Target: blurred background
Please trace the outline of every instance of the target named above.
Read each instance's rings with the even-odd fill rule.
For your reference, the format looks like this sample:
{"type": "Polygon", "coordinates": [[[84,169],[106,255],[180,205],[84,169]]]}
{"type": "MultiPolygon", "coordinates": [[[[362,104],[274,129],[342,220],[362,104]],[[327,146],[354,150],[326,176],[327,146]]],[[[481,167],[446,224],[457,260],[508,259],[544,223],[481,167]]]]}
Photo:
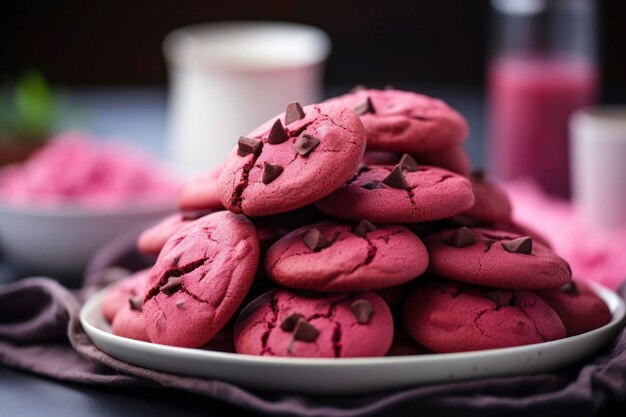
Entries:
{"type": "MultiPolygon", "coordinates": [[[[252,1],[185,1],[174,5],[170,2],[124,1],[103,2],[71,0],[49,2],[27,1],[4,1],[0,7],[0,82],[6,85],[28,70],[37,69],[83,113],[78,112],[69,125],[85,128],[97,135],[127,137],[141,144],[162,143],[166,134],[165,94],[167,71],[162,45],[165,36],[173,30],[190,24],[230,20],[272,20],[296,22],[316,26],[327,32],[333,42],[325,73],[325,96],[336,95],[359,83],[381,88],[387,84],[441,97],[463,112],[470,121],[472,133],[467,148],[476,166],[486,165],[486,158],[483,139],[486,135],[483,97],[490,53],[503,34],[495,29],[493,8],[488,0],[441,0],[436,2],[389,0],[383,3],[371,0],[301,2],[292,0],[252,1]]],[[[600,102],[623,102],[626,95],[626,27],[621,23],[626,13],[626,4],[618,0],[590,0],[596,7],[597,63],[601,82],[598,91],[600,102]]],[[[153,146],[153,151],[162,154],[166,148],[153,146]]]]}
{"type": "MultiPolygon", "coordinates": [[[[238,137],[285,108],[286,103],[295,99],[305,104],[343,93],[358,84],[381,89],[386,86],[415,91],[443,99],[465,116],[470,126],[470,138],[463,144],[475,168],[486,167],[489,177],[503,182],[526,178],[546,196],[569,199],[574,183],[574,210],[582,209],[585,221],[604,231],[626,226],[626,107],[616,112],[581,116],[576,128],[571,127],[571,116],[582,107],[598,104],[626,103],[626,2],[618,0],[493,0],[385,1],[361,0],[302,2],[293,0],[249,1],[97,1],[61,0],[50,2],[24,0],[0,3],[0,164],[24,158],[57,132],[79,129],[98,139],[118,138],[168,162],[180,174],[198,173],[220,165],[238,137]],[[309,25],[285,32],[276,28],[269,38],[262,30],[239,27],[229,35],[178,31],[164,55],[163,42],[172,31],[195,24],[224,21],[277,21],[309,25]],[[326,60],[329,38],[333,46],[326,60]]],[[[518,213],[545,219],[548,208],[533,216],[534,202],[518,213]]],[[[53,157],[54,168],[65,174],[66,166],[53,157]]],[[[87,162],[75,177],[88,177],[87,162]]],[[[125,201],[126,195],[113,188],[110,192],[125,201]]],[[[132,182],[121,175],[115,186],[132,182]]],[[[571,213],[572,224],[585,223],[571,213]]],[[[148,168],[139,182],[153,176],[148,168]]],[[[96,158],[97,150],[83,151],[96,158]]],[[[569,249],[557,246],[566,256],[569,249]]],[[[562,242],[578,240],[567,236],[562,242]]],[[[559,223],[558,230],[570,228],[559,223]]],[[[514,196],[514,187],[505,187],[514,196]]]]}
{"type": "MultiPolygon", "coordinates": [[[[548,237],[555,251],[569,262],[576,278],[619,288],[626,276],[626,109],[609,117],[584,114],[577,128],[577,154],[570,170],[570,116],[582,106],[626,102],[626,0],[270,0],[264,1],[242,0],[1,0],[0,5],[0,284],[35,274],[53,277],[68,286],[81,286],[83,276],[124,262],[140,231],[176,210],[176,197],[181,175],[168,168],[201,172],[220,165],[239,137],[283,109],[289,100],[307,102],[344,93],[357,84],[383,89],[387,84],[441,98],[462,113],[470,125],[470,136],[463,146],[475,168],[486,167],[489,178],[499,180],[514,206],[512,222],[548,237]],[[296,38],[287,36],[257,48],[252,35],[247,49],[222,50],[202,68],[166,61],[162,42],[174,30],[194,24],[236,20],[293,22],[320,28],[333,43],[327,60],[322,50],[302,74],[288,65],[300,53],[273,54],[296,38]],[[555,19],[539,11],[561,6],[581,12],[555,19]],[[228,55],[245,70],[221,71],[228,55]],[[570,180],[578,185],[578,196],[570,203],[570,180]],[[273,77],[263,66],[273,62],[279,69],[273,77]],[[66,133],[79,128],[84,134],[66,133]],[[29,158],[26,164],[11,164],[29,158]],[[58,134],[62,140],[48,140],[58,134]]],[[[70,395],[88,408],[102,410],[96,398],[83,398],[70,395]]],[[[7,378],[7,383],[26,394],[41,393],[7,378]]]]}
{"type": "MultiPolygon", "coordinates": [[[[359,82],[381,86],[387,83],[432,84],[466,87],[481,87],[485,78],[485,65],[488,51],[490,7],[488,0],[388,1],[359,0],[302,2],[294,0],[246,1],[189,0],[175,3],[154,1],[97,1],[63,0],[51,2],[8,0],[0,5],[0,68],[4,79],[14,77],[26,69],[35,67],[41,70],[53,84],[71,87],[116,86],[164,86],[166,81],[166,66],[161,50],[162,40],[170,30],[189,24],[225,20],[284,20],[314,25],[326,31],[333,40],[333,51],[328,61],[326,81],[329,86],[350,86],[359,82]]],[[[618,99],[626,94],[626,26],[622,23],[626,12],[626,4],[619,0],[597,0],[599,25],[602,90],[607,99],[618,99]]]]}

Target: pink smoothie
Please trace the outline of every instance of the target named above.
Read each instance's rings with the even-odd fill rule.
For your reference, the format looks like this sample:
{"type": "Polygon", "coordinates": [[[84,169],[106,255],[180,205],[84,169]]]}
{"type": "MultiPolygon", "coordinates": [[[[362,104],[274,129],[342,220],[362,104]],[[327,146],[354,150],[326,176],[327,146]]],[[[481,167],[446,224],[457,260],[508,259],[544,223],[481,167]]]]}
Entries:
{"type": "Polygon", "coordinates": [[[490,169],[495,177],[506,180],[521,177],[529,177],[538,182],[547,192],[564,196],[569,196],[568,118],[574,110],[591,104],[595,101],[598,87],[598,72],[593,63],[580,59],[558,56],[507,56],[491,62],[488,75],[489,89],[490,169]]]}

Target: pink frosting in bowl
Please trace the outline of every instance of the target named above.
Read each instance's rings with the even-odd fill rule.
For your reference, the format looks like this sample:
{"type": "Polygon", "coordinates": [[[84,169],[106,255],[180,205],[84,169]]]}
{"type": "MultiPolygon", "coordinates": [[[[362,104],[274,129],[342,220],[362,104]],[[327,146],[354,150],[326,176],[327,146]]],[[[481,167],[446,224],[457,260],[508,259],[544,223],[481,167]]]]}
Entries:
{"type": "Polygon", "coordinates": [[[67,208],[103,211],[112,211],[140,206],[173,206],[177,188],[175,177],[157,162],[141,151],[120,142],[95,140],[85,134],[70,132],[53,137],[46,146],[36,151],[24,163],[11,165],[0,169],[0,202],[4,205],[22,209],[41,209],[67,208]]]}
{"type": "Polygon", "coordinates": [[[142,152],[118,142],[94,140],[83,134],[67,133],[51,139],[47,145],[34,153],[27,161],[0,169],[0,247],[3,257],[24,271],[57,277],[62,281],[69,277],[78,276],[88,261],[102,246],[123,234],[141,230],[175,211],[177,183],[174,176],[142,152]]]}

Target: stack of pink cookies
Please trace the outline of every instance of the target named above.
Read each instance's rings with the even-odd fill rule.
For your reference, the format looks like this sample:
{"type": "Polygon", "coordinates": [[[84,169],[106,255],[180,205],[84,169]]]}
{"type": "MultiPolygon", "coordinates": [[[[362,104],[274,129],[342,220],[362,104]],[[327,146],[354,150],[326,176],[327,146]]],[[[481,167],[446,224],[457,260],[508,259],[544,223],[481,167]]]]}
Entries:
{"type": "Polygon", "coordinates": [[[461,146],[469,131],[464,117],[440,100],[405,91],[361,89],[316,105],[287,104],[286,111],[239,139],[225,164],[186,183],[179,192],[180,212],[141,234],[138,244],[143,253],[159,255],[153,267],[129,277],[110,289],[101,307],[115,334],[160,344],[260,355],[306,357],[359,357],[468,351],[539,343],[585,332],[607,323],[612,318],[606,305],[586,286],[572,282],[570,266],[552,251],[545,239],[511,221],[511,206],[504,192],[479,173],[470,174],[469,158],[461,146]]]}

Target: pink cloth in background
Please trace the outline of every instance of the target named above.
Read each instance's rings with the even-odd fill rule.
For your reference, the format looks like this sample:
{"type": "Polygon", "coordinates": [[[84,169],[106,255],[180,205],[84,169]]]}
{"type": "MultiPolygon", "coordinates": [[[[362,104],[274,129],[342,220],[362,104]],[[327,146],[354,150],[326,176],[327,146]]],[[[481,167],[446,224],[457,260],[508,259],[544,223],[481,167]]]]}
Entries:
{"type": "Polygon", "coordinates": [[[574,206],[568,201],[548,196],[540,188],[530,181],[517,181],[502,184],[510,198],[513,206],[513,217],[515,221],[535,229],[546,236],[557,253],[570,263],[574,276],[582,280],[594,281],[616,290],[626,278],[626,228],[612,231],[602,231],[591,228],[577,214],[574,206]]]}

